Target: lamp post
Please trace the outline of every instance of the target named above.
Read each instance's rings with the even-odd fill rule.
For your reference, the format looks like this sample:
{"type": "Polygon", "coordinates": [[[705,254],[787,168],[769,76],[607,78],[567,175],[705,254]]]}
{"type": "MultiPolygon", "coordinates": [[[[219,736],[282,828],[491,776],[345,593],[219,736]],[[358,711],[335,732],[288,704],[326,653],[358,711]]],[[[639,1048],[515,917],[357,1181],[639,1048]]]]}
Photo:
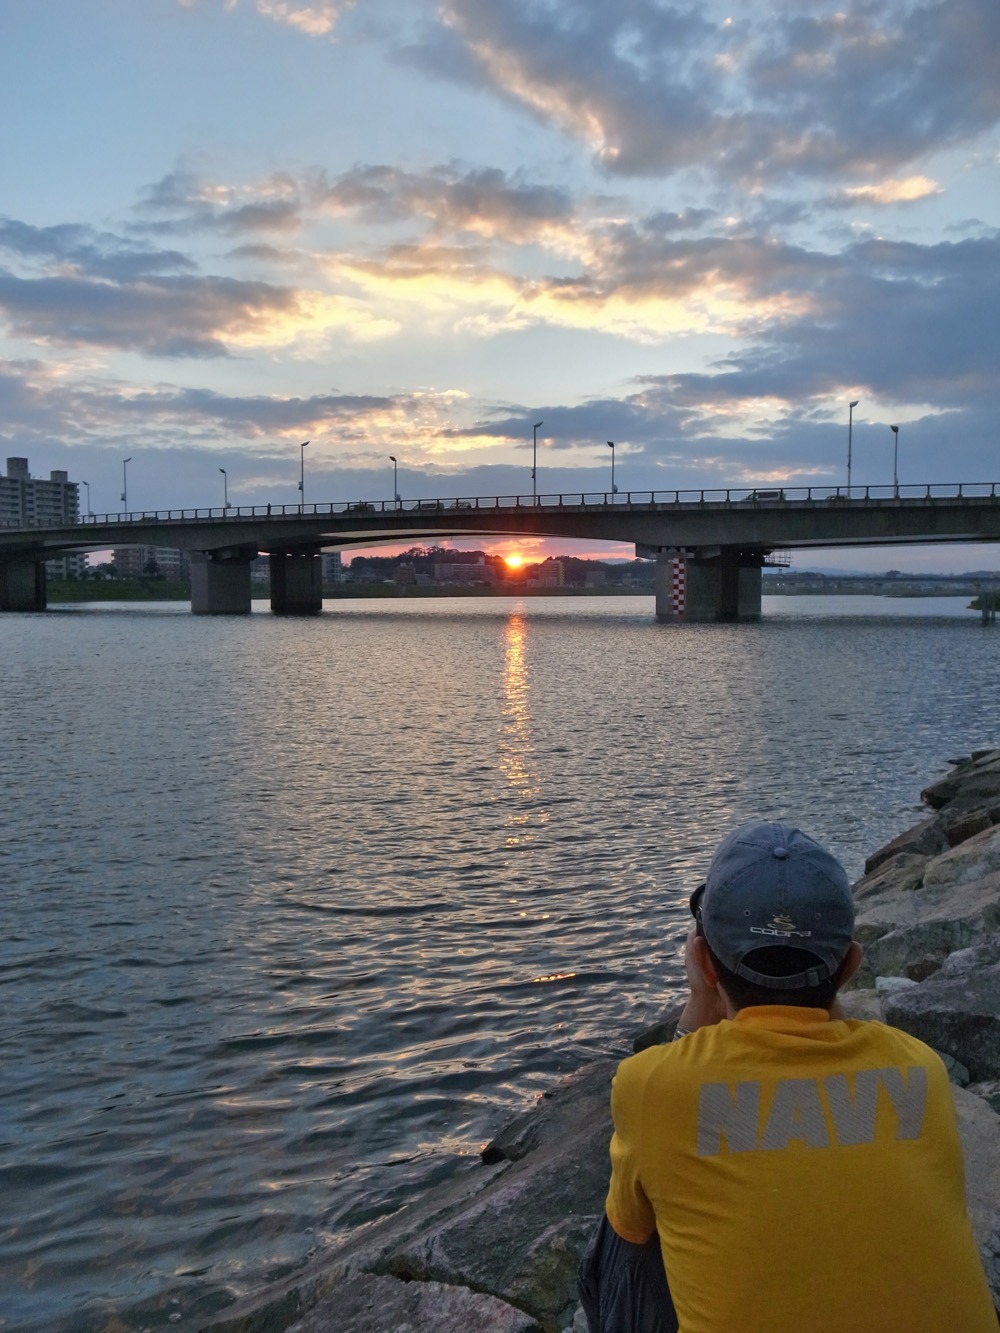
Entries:
{"type": "Polygon", "coordinates": [[[894,450],[893,479],[894,497],[899,499],[898,470],[898,439],[899,429],[898,425],[890,425],[890,429],[894,435],[894,450]]]}
{"type": "Polygon", "coordinates": [[[123,490],[121,496],[121,501],[124,507],[124,512],[128,513],[127,492],[127,464],[133,459],[130,457],[123,460],[123,490]]]}
{"type": "Polygon", "coordinates": [[[224,510],[228,510],[230,506],[228,500],[228,481],[226,469],[220,467],[219,470],[223,477],[224,485],[224,510]]]}
{"type": "Polygon", "coordinates": [[[853,409],[858,406],[859,400],[854,400],[849,403],[849,425],[848,444],[847,467],[847,484],[848,498],[850,498],[852,462],[852,437],[853,409]]]}
{"type": "Polygon", "coordinates": [[[88,517],[92,515],[90,488],[90,484],[86,481],[82,481],[81,484],[86,487],[87,495],[87,513],[88,517]]]}
{"type": "Polygon", "coordinates": [[[389,456],[390,461],[393,463],[393,493],[395,505],[399,506],[401,498],[398,491],[398,465],[396,456],[389,456]]]}
{"type": "Polygon", "coordinates": [[[545,422],[539,422],[534,424],[533,429],[533,463],[532,468],[533,498],[537,503],[537,431],[545,422]]]}
{"type": "Polygon", "coordinates": [[[611,492],[613,498],[617,493],[617,487],[615,483],[615,443],[611,441],[607,441],[607,445],[611,450],[611,492]]]}
{"type": "Polygon", "coordinates": [[[310,441],[305,441],[300,444],[300,480],[298,488],[300,492],[300,508],[304,507],[304,449],[309,445],[310,441]]]}

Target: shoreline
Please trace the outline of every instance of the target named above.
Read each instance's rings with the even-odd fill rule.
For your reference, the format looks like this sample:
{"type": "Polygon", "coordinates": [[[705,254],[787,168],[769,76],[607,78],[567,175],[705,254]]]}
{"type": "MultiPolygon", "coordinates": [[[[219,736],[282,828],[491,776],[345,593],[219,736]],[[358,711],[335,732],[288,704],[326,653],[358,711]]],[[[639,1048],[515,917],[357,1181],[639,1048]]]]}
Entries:
{"type": "MultiPolygon", "coordinates": [[[[393,1215],[360,1228],[344,1245],[312,1261],[298,1273],[220,1312],[200,1328],[213,1333],[390,1333],[404,1325],[416,1333],[585,1333],[575,1291],[576,1266],[604,1207],[611,1128],[608,1087],[619,1060],[634,1050],[673,1038],[679,1005],[632,1039],[622,1035],[609,1053],[565,1078],[505,1126],[483,1151],[481,1161],[442,1185],[431,1188],[393,1215]]],[[[848,1017],[889,1022],[924,1040],[941,1054],[949,1070],[965,1157],[969,1210],[995,1304],[1000,1308],[1000,748],[951,761],[953,770],[919,793],[928,813],[919,822],[870,855],[853,890],[857,904],[857,936],[866,949],[863,969],[843,998],[848,1017]]]]}

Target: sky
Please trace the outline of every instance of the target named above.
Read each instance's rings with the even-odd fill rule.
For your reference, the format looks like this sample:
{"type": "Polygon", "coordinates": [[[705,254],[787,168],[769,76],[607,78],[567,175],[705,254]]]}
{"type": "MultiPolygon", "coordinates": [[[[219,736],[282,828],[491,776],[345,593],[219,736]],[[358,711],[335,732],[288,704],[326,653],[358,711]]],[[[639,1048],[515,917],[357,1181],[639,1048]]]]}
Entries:
{"type": "MultiPolygon", "coordinates": [[[[859,0],[841,4],[626,0],[5,0],[0,76],[0,424],[4,456],[27,456],[35,477],[58,468],[87,483],[93,513],[118,511],[126,457],[130,509],[222,504],[297,503],[302,465],[306,503],[393,497],[393,454],[403,498],[530,494],[534,423],[541,493],[609,490],[612,456],[619,491],[846,485],[850,401],[852,484],[891,485],[909,485],[1000,480],[996,446],[1000,404],[1000,20],[998,0],[859,0]]],[[[811,554],[795,563],[863,569],[1000,569],[998,546],[811,554]]],[[[547,541],[518,544],[530,556],[558,553],[632,556],[632,547],[547,541]]]]}

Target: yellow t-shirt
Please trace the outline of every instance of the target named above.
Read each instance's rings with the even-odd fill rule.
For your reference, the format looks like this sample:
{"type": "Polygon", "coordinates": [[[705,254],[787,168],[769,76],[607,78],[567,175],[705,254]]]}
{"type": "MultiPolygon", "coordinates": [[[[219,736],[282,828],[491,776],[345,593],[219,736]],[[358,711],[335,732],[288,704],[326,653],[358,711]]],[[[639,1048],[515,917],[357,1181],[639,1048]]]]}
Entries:
{"type": "Polygon", "coordinates": [[[611,1225],[626,1240],[642,1243],[657,1229],[681,1333],[997,1333],[997,1322],[966,1211],[962,1157],[946,1070],[937,1055],[917,1039],[877,1022],[831,1020],[825,1011],[776,1005],[751,1008],[667,1046],[653,1047],[621,1063],[612,1086],[612,1178],[606,1206],[611,1225]]]}

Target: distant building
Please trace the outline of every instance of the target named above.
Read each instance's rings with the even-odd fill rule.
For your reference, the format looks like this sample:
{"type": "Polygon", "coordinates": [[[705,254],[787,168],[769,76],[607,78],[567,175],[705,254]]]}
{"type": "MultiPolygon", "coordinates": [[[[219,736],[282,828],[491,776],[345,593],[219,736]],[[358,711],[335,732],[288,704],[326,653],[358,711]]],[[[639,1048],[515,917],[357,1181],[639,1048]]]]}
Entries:
{"type": "MultiPolygon", "coordinates": [[[[70,482],[66,471],[52,470],[48,480],[31,477],[27,458],[11,457],[6,460],[6,474],[0,477],[0,527],[58,526],[79,522],[79,503],[78,484],[70,482]]],[[[81,554],[71,554],[45,562],[47,575],[55,579],[78,577],[86,567],[86,557],[81,554]]]]}
{"type": "Polygon", "coordinates": [[[496,571],[494,566],[486,563],[485,556],[480,553],[478,559],[461,561],[436,560],[433,567],[433,581],[439,584],[456,584],[465,585],[492,584],[496,582],[496,571]]]}
{"type": "Polygon", "coordinates": [[[322,583],[343,583],[345,578],[341,551],[328,552],[324,551],[321,556],[322,583]]]}
{"type": "Polygon", "coordinates": [[[270,556],[266,554],[259,555],[250,562],[251,582],[265,583],[269,582],[270,576],[270,556]]]}
{"type": "Polygon", "coordinates": [[[537,566],[533,581],[537,580],[537,586],[550,588],[563,587],[565,580],[565,567],[562,561],[549,558],[537,566]]]}
{"type": "Polygon", "coordinates": [[[27,458],[12,457],[6,460],[6,474],[0,478],[0,526],[13,527],[60,525],[77,522],[79,518],[78,484],[70,482],[66,471],[52,471],[48,480],[30,477],[27,458]]]}
{"type": "Polygon", "coordinates": [[[190,553],[178,549],[148,546],[136,546],[114,549],[112,558],[115,568],[121,577],[136,578],[157,574],[167,579],[186,581],[190,576],[190,553]]]}

